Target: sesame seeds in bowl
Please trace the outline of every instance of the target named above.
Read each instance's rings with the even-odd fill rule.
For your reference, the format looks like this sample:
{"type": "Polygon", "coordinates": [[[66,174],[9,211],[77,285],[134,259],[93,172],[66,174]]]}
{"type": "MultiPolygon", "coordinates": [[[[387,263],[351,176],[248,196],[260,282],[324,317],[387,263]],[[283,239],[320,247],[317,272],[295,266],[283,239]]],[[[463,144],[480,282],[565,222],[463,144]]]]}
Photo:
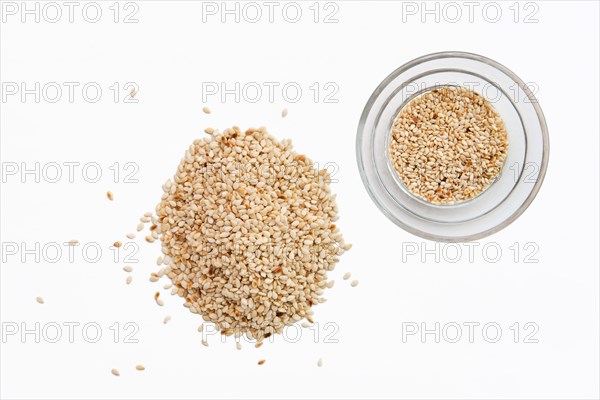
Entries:
{"type": "Polygon", "coordinates": [[[549,147],[547,129],[542,111],[530,90],[514,73],[492,60],[469,53],[447,52],[424,56],[408,63],[396,70],[380,84],[367,103],[359,124],[357,139],[357,161],[363,182],[372,199],[387,217],[405,230],[427,239],[455,242],[479,239],[498,231],[514,221],[530,204],[540,188],[547,167],[549,147]]]}

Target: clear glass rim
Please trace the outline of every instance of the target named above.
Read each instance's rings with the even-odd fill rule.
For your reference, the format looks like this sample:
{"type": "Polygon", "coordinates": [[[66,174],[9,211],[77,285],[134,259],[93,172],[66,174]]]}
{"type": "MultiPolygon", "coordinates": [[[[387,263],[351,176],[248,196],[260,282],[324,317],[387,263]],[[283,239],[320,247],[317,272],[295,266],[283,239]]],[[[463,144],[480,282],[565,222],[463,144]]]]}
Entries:
{"type": "Polygon", "coordinates": [[[545,178],[549,157],[549,136],[546,121],[542,110],[535,96],[524,82],[513,72],[503,65],[487,57],[472,53],[456,51],[447,51],[428,54],[417,58],[406,63],[398,68],[390,74],[379,84],[370,97],[365,106],[361,115],[357,130],[356,149],[357,164],[362,181],[370,197],[383,214],[394,223],[409,232],[423,238],[436,241],[451,242],[463,242],[481,239],[502,230],[516,220],[529,206],[536,196],[545,178]],[[462,58],[477,61],[488,65],[503,73],[519,85],[527,96],[537,115],[543,142],[543,152],[538,176],[536,181],[527,197],[514,213],[492,228],[474,234],[454,237],[442,236],[423,231],[405,223],[396,216],[392,214],[373,191],[366,173],[362,150],[362,145],[366,122],[369,114],[375,102],[384,89],[401,74],[422,63],[442,58],[462,58]]]}

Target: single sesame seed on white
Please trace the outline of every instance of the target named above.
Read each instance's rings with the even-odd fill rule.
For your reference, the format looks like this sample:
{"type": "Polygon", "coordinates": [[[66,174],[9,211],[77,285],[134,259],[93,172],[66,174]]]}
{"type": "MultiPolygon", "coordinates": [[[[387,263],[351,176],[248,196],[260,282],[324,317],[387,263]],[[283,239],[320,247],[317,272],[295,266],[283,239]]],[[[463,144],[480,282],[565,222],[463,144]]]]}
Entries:
{"type": "Polygon", "coordinates": [[[208,343],[206,339],[202,340],[201,344],[202,342],[202,346],[203,345],[206,347],[208,347],[208,343]]]}
{"type": "Polygon", "coordinates": [[[306,322],[302,322],[301,325],[302,328],[308,328],[312,325],[310,323],[305,321],[306,322]]]}
{"type": "Polygon", "coordinates": [[[151,218],[153,215],[153,213],[149,211],[147,212],[145,212],[143,216],[146,217],[151,218]]]}
{"type": "Polygon", "coordinates": [[[322,367],[323,366],[323,362],[322,358],[319,358],[317,364],[318,367],[322,367]]]}
{"type": "Polygon", "coordinates": [[[114,376],[120,376],[120,372],[116,369],[112,369],[111,372],[114,376]]]}
{"type": "Polygon", "coordinates": [[[161,256],[159,256],[156,261],[156,264],[159,266],[163,264],[163,257],[161,256]]]}
{"type": "Polygon", "coordinates": [[[145,369],[146,368],[142,365],[136,365],[136,370],[140,371],[144,371],[145,369]]]}
{"type": "Polygon", "coordinates": [[[171,319],[171,316],[166,316],[163,320],[163,324],[167,324],[171,319]]]}
{"type": "Polygon", "coordinates": [[[38,296],[37,298],[36,296],[36,301],[40,304],[44,304],[44,300],[43,298],[38,296]]]}
{"type": "Polygon", "coordinates": [[[263,365],[266,361],[267,360],[262,359],[258,361],[258,365],[263,365]]]}
{"type": "Polygon", "coordinates": [[[69,243],[70,246],[74,246],[79,244],[78,240],[70,240],[69,243]]]}
{"type": "Polygon", "coordinates": [[[143,223],[139,223],[137,226],[137,228],[136,228],[138,232],[142,231],[144,227],[144,224],[143,223]]]}
{"type": "Polygon", "coordinates": [[[133,233],[129,233],[125,236],[129,239],[135,239],[136,235],[133,233]]]}
{"type": "Polygon", "coordinates": [[[241,342],[237,341],[239,342],[236,342],[236,348],[237,350],[241,350],[242,348],[241,342]]]}
{"type": "Polygon", "coordinates": [[[114,196],[112,192],[111,191],[107,191],[106,195],[108,199],[112,201],[114,200],[114,196]]]}
{"type": "Polygon", "coordinates": [[[346,280],[350,279],[351,275],[351,273],[350,272],[346,272],[343,276],[343,279],[346,280]]]}
{"type": "Polygon", "coordinates": [[[202,110],[205,114],[209,114],[211,113],[211,109],[209,107],[205,106],[204,106],[202,110]]]}
{"type": "Polygon", "coordinates": [[[198,329],[197,327],[198,332],[203,332],[203,329],[204,325],[202,324],[200,325],[199,325],[198,329]]]}
{"type": "Polygon", "coordinates": [[[163,289],[170,289],[172,287],[172,283],[165,283],[167,284],[163,285],[163,289]]]}
{"type": "Polygon", "coordinates": [[[116,248],[120,248],[122,245],[123,244],[119,241],[115,242],[114,242],[113,246],[116,248]]]}
{"type": "Polygon", "coordinates": [[[288,109],[286,108],[284,108],[281,113],[281,115],[284,119],[288,114],[288,109]]]}
{"type": "Polygon", "coordinates": [[[354,280],[351,282],[351,286],[354,287],[356,287],[359,283],[359,281],[358,280],[354,280]]]}
{"type": "Polygon", "coordinates": [[[145,223],[149,223],[151,222],[151,218],[149,217],[144,216],[140,217],[140,222],[145,223]]]}
{"type": "Polygon", "coordinates": [[[210,135],[212,135],[214,133],[214,129],[209,127],[205,129],[204,128],[204,132],[210,135]]]}
{"type": "Polygon", "coordinates": [[[127,285],[131,284],[132,280],[132,276],[130,275],[129,276],[128,275],[126,279],[126,283],[127,285]]]}
{"type": "Polygon", "coordinates": [[[123,271],[130,273],[134,270],[133,269],[130,265],[127,265],[123,267],[123,271]]]}
{"type": "Polygon", "coordinates": [[[157,305],[162,306],[164,306],[164,301],[161,299],[160,298],[156,299],[156,301],[157,305]]]}

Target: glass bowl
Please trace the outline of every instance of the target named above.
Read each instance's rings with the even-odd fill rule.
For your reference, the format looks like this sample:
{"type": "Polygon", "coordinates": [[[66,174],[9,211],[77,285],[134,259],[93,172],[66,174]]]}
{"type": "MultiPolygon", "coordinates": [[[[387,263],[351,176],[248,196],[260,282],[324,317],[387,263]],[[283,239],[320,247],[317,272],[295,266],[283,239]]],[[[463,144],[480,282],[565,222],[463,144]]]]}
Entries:
{"type": "Polygon", "coordinates": [[[396,224],[409,232],[427,239],[450,242],[462,242],[480,239],[501,230],[521,215],[534,199],[543,181],[547,167],[549,152],[549,141],[546,123],[541,109],[533,93],[525,83],[506,67],[488,58],[475,54],[460,52],[443,52],[423,56],[407,63],[388,76],[376,89],[366,104],[359,123],[356,147],[358,167],[364,184],[370,196],[382,212],[396,224]],[[392,124],[401,109],[417,96],[440,86],[461,86],[473,90],[487,99],[503,118],[508,136],[508,148],[501,174],[479,195],[471,199],[451,204],[432,204],[411,193],[399,178],[388,155],[388,150],[392,124]]]}

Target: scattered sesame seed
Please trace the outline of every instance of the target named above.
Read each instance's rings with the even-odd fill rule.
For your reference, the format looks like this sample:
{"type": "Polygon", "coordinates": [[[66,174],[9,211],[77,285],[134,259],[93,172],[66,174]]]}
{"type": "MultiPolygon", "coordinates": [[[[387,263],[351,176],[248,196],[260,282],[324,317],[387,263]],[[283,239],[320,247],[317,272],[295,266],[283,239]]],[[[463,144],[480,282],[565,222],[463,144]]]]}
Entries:
{"type": "Polygon", "coordinates": [[[116,248],[120,248],[122,245],[122,243],[118,241],[116,242],[114,242],[113,246],[116,248]]]}
{"type": "Polygon", "coordinates": [[[140,222],[145,223],[149,223],[151,222],[151,218],[149,217],[144,216],[140,217],[140,222]]]}
{"type": "MultiPolygon", "coordinates": [[[[216,130],[212,136],[195,140],[182,158],[175,177],[164,184],[160,202],[156,208],[156,236],[161,242],[164,257],[170,257],[163,272],[172,282],[171,293],[185,299],[184,306],[208,322],[217,324],[224,334],[234,332],[259,341],[270,335],[282,332],[285,327],[310,317],[312,306],[325,301],[322,295],[328,272],[332,270],[343,251],[343,236],[334,224],[338,217],[335,196],[331,194],[327,169],[317,169],[309,158],[294,151],[290,140],[278,140],[268,134],[265,127],[244,131],[234,126],[221,133],[216,130]],[[238,165],[255,166],[257,171],[241,171],[246,174],[258,172],[256,182],[249,184],[239,178],[238,165]],[[263,166],[283,171],[289,167],[293,169],[296,176],[293,182],[281,174],[264,175],[263,166]],[[239,263],[231,263],[231,248],[249,256],[241,269],[239,263]],[[206,174],[205,167],[207,162],[230,166],[217,173],[206,174]],[[267,245],[275,251],[268,258],[264,256],[267,245]],[[203,263],[207,256],[212,262],[203,263]]],[[[149,279],[157,281],[160,276],[156,274],[149,279]]]]}
{"type": "Polygon", "coordinates": [[[163,324],[167,324],[171,319],[171,316],[166,316],[163,320],[163,324]]]}
{"type": "Polygon", "coordinates": [[[135,239],[136,235],[133,233],[129,233],[125,236],[129,239],[135,239]]]}
{"type": "Polygon", "coordinates": [[[78,240],[70,240],[69,243],[70,246],[74,246],[79,244],[78,240]]]}
{"type": "Polygon", "coordinates": [[[163,287],[163,289],[169,289],[173,286],[172,283],[166,283],[163,287]]]}
{"type": "Polygon", "coordinates": [[[322,358],[319,358],[317,364],[318,367],[322,367],[323,363],[323,362],[322,358]]]}
{"type": "Polygon", "coordinates": [[[214,129],[209,127],[205,129],[204,132],[210,135],[212,135],[214,133],[214,129]]]}
{"type": "Polygon", "coordinates": [[[333,288],[333,287],[335,283],[335,281],[333,280],[328,282],[327,282],[326,286],[328,287],[326,288],[333,288]]]}
{"type": "Polygon", "coordinates": [[[153,215],[153,213],[149,211],[147,212],[145,212],[143,216],[146,217],[151,218],[153,215]]]}
{"type": "Polygon", "coordinates": [[[302,328],[308,328],[312,325],[308,322],[302,322],[301,324],[302,328]]]}
{"type": "Polygon", "coordinates": [[[351,275],[351,273],[350,272],[346,272],[343,276],[343,279],[346,280],[350,279],[351,275]]]}
{"type": "Polygon", "coordinates": [[[44,304],[44,300],[43,298],[38,296],[37,298],[36,296],[36,301],[40,304],[44,304]]]}
{"type": "Polygon", "coordinates": [[[281,115],[284,119],[288,114],[288,109],[286,108],[284,108],[281,113],[281,115]]]}
{"type": "Polygon", "coordinates": [[[258,361],[258,365],[263,365],[264,364],[266,360],[263,359],[258,361]]]}
{"type": "Polygon", "coordinates": [[[143,223],[139,223],[137,226],[137,231],[139,232],[143,230],[144,226],[144,224],[143,223]]]}
{"type": "Polygon", "coordinates": [[[199,325],[198,329],[197,327],[198,332],[202,332],[203,330],[204,325],[202,324],[200,325],[199,325]]]}
{"type": "Polygon", "coordinates": [[[202,346],[203,345],[206,347],[208,347],[208,343],[206,339],[202,340],[201,344],[202,342],[202,346]]]}
{"type": "Polygon", "coordinates": [[[112,369],[111,372],[114,376],[120,376],[120,372],[116,369],[112,369]]]}
{"type": "Polygon", "coordinates": [[[163,257],[161,256],[159,256],[156,261],[156,264],[160,266],[161,265],[163,264],[163,257]]]}
{"type": "Polygon", "coordinates": [[[156,301],[157,305],[162,306],[164,306],[164,302],[163,300],[159,298],[160,299],[156,299],[156,301]]]}
{"type": "Polygon", "coordinates": [[[205,106],[206,107],[202,107],[204,108],[202,109],[205,114],[209,114],[211,113],[211,109],[209,107],[205,106]]]}
{"type": "Polygon", "coordinates": [[[133,268],[129,265],[127,265],[123,267],[123,269],[125,272],[129,272],[129,273],[133,271],[133,268]]]}
{"type": "Polygon", "coordinates": [[[136,370],[140,371],[144,371],[145,369],[146,368],[142,365],[136,365],[136,370]]]}
{"type": "Polygon", "coordinates": [[[236,342],[236,348],[237,350],[241,350],[242,348],[241,342],[236,342]]]}
{"type": "Polygon", "coordinates": [[[146,236],[145,239],[147,242],[152,243],[156,240],[151,236],[146,236]]]}
{"type": "Polygon", "coordinates": [[[114,199],[113,193],[111,191],[107,191],[106,195],[109,200],[113,201],[114,199]]]}
{"type": "Polygon", "coordinates": [[[128,275],[126,279],[126,283],[127,285],[131,284],[132,280],[132,276],[130,275],[129,276],[128,275]]]}
{"type": "Polygon", "coordinates": [[[354,280],[351,282],[351,286],[354,287],[356,287],[359,283],[359,281],[358,280],[354,280]]]}
{"type": "Polygon", "coordinates": [[[261,340],[260,342],[258,342],[255,344],[255,348],[260,348],[263,344],[263,343],[261,340]]]}

